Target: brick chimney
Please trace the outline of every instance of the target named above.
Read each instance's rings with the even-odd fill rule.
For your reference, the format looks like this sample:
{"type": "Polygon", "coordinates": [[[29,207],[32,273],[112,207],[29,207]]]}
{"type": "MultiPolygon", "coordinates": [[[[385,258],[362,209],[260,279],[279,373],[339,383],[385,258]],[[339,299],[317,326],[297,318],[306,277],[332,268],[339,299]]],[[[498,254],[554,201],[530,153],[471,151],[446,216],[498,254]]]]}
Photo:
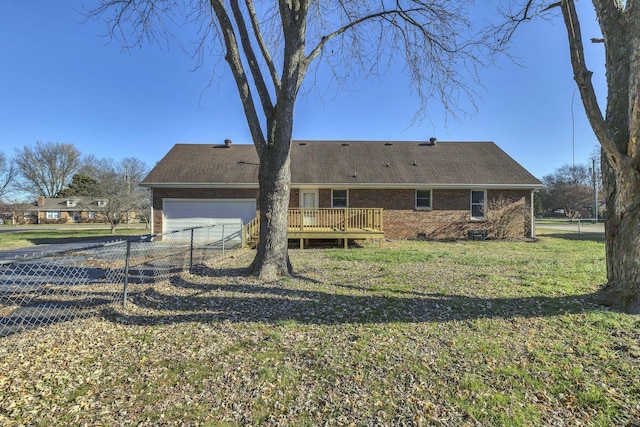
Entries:
{"type": "Polygon", "coordinates": [[[38,196],[37,203],[37,207],[43,207],[45,204],[45,200],[46,200],[44,196],[38,196]]]}

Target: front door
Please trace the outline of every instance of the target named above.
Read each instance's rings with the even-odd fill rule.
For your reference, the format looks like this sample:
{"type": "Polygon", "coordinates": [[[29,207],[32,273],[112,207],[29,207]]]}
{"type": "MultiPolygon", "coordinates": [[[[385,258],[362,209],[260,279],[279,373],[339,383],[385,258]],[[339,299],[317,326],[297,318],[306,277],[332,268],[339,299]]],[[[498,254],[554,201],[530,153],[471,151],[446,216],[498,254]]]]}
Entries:
{"type": "Polygon", "coordinates": [[[318,192],[318,190],[301,190],[300,197],[300,206],[303,211],[303,225],[317,225],[318,192]]]}

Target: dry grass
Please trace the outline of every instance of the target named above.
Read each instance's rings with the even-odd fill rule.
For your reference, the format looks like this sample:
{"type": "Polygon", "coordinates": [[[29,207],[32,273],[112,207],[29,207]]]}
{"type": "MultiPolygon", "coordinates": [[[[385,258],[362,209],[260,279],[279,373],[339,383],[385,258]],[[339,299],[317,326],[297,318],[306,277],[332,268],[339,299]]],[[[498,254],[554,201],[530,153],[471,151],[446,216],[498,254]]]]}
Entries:
{"type": "Polygon", "coordinates": [[[253,254],[244,250],[161,284],[140,285],[132,291],[128,309],[111,308],[96,318],[80,319],[7,337],[0,341],[0,423],[7,425],[532,425],[624,425],[640,420],[640,319],[611,311],[596,304],[595,293],[604,279],[604,246],[598,242],[545,238],[538,242],[389,242],[385,248],[302,250],[290,251],[298,276],[272,283],[261,283],[243,273],[253,254]]]}

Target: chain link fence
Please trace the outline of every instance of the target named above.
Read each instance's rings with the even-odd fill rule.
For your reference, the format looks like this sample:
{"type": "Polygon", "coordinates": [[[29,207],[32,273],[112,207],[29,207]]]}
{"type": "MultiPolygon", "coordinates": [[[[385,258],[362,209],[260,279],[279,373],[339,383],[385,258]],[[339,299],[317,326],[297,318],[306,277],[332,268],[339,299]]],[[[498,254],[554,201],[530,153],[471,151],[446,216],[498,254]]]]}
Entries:
{"type": "Polygon", "coordinates": [[[49,253],[7,261],[0,261],[0,338],[31,328],[94,315],[111,304],[123,304],[126,308],[127,294],[137,284],[166,280],[172,275],[190,268],[216,255],[224,255],[225,251],[241,245],[241,235],[242,225],[227,224],[204,227],[196,227],[137,238],[97,244],[80,244],[74,249],[49,253]]]}

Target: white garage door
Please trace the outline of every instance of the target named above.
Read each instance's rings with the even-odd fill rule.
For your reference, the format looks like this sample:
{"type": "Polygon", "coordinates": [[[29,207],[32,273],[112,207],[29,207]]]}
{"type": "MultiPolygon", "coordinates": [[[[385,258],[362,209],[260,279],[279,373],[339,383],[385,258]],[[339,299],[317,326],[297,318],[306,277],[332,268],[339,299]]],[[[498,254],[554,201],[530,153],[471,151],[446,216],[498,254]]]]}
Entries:
{"type": "Polygon", "coordinates": [[[256,217],[256,199],[197,200],[177,199],[165,199],[163,210],[164,214],[163,225],[163,232],[167,232],[194,227],[202,227],[215,226],[198,232],[197,237],[205,239],[221,239],[224,228],[225,239],[240,239],[242,226],[256,217]]]}

